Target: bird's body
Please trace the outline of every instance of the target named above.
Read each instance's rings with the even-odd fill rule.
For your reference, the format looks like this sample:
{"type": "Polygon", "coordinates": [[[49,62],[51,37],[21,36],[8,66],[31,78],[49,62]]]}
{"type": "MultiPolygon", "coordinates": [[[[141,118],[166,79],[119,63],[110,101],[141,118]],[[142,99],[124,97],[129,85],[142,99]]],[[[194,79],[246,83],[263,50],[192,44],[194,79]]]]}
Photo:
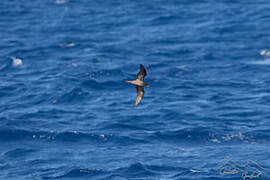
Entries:
{"type": "Polygon", "coordinates": [[[144,78],[147,74],[145,69],[143,65],[141,63],[140,65],[140,70],[138,74],[137,75],[137,79],[135,80],[130,81],[126,80],[127,83],[130,83],[136,85],[137,95],[137,97],[135,103],[136,106],[140,103],[144,95],[144,86],[147,86],[147,83],[144,82],[144,78]]]}

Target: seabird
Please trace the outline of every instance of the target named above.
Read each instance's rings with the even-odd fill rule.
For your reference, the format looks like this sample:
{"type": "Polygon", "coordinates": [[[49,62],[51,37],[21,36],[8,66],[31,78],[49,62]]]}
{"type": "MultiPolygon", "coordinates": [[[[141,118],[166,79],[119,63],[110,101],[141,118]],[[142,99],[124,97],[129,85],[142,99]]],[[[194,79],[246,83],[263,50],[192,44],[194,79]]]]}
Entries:
{"type": "Polygon", "coordinates": [[[138,72],[136,80],[130,81],[126,80],[127,83],[130,83],[136,85],[137,95],[136,101],[135,102],[135,106],[137,106],[140,102],[142,99],[144,95],[144,86],[147,86],[147,83],[144,82],[144,78],[147,74],[145,69],[143,65],[141,63],[140,65],[140,71],[138,72]]]}

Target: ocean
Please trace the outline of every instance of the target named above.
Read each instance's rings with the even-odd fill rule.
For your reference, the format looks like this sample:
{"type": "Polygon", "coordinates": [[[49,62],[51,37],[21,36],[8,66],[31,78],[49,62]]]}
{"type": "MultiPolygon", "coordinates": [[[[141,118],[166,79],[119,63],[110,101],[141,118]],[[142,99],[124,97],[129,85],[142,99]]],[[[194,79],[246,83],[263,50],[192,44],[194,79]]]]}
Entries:
{"type": "Polygon", "coordinates": [[[38,0],[34,1],[2,0],[0,4],[0,170],[0,179],[19,180],[72,179],[123,180],[225,180],[270,179],[270,22],[270,0],[192,0],[153,0],[147,1],[115,0],[111,1],[85,0],[38,0]],[[124,81],[136,79],[140,64],[144,65],[147,72],[144,98],[138,106],[133,106],[137,95],[135,86],[124,81]]]}

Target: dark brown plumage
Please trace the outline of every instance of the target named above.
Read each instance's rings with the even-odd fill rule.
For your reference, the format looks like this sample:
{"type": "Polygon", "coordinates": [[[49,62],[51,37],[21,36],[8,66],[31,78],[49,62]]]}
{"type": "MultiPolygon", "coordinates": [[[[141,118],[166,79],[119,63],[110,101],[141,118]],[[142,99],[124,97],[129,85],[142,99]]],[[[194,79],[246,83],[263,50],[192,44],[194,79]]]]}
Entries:
{"type": "Polygon", "coordinates": [[[141,80],[139,81],[144,81],[144,78],[147,74],[145,69],[143,65],[141,63],[140,65],[140,70],[137,75],[137,79],[141,80]]]}
{"type": "Polygon", "coordinates": [[[137,86],[136,84],[137,95],[135,103],[136,106],[140,103],[144,95],[144,87],[142,86],[137,86]]]}
{"type": "Polygon", "coordinates": [[[144,82],[144,78],[147,74],[145,69],[143,65],[141,63],[140,65],[140,70],[137,75],[137,79],[132,81],[127,81],[125,82],[130,83],[136,85],[137,95],[137,97],[135,103],[136,106],[140,103],[144,95],[144,86],[147,86],[147,83],[144,82]]]}

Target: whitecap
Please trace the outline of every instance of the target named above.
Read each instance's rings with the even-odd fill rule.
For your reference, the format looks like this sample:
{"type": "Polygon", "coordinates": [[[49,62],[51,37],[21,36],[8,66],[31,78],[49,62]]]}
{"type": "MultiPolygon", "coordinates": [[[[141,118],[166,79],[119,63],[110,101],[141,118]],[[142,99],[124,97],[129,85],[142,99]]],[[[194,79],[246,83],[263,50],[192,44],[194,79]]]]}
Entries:
{"type": "Polygon", "coordinates": [[[14,67],[18,67],[23,65],[22,59],[17,58],[13,57],[10,57],[12,60],[13,61],[12,64],[14,67]]]}
{"type": "Polygon", "coordinates": [[[67,1],[68,0],[56,0],[56,4],[65,4],[67,1]]]}
{"type": "Polygon", "coordinates": [[[79,66],[75,63],[72,63],[73,68],[74,67],[75,67],[79,66]]]}
{"type": "Polygon", "coordinates": [[[263,60],[258,61],[254,61],[248,62],[248,64],[263,65],[270,65],[270,51],[268,50],[262,50],[258,53],[262,56],[263,56],[263,60]]]}
{"type": "Polygon", "coordinates": [[[268,50],[261,50],[260,53],[260,55],[265,56],[270,56],[270,51],[268,50]]]}
{"type": "Polygon", "coordinates": [[[76,44],[72,42],[73,43],[64,44],[59,45],[62,47],[74,47],[76,44]]]}

